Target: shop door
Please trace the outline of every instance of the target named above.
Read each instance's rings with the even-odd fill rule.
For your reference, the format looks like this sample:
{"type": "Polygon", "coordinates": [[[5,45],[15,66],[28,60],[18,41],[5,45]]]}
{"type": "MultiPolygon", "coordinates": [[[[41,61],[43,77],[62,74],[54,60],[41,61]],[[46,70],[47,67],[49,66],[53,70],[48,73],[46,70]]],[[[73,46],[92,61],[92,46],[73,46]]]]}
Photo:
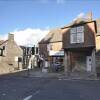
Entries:
{"type": "Polygon", "coordinates": [[[91,71],[92,65],[92,57],[91,56],[87,56],[86,63],[87,61],[87,71],[91,71]]]}

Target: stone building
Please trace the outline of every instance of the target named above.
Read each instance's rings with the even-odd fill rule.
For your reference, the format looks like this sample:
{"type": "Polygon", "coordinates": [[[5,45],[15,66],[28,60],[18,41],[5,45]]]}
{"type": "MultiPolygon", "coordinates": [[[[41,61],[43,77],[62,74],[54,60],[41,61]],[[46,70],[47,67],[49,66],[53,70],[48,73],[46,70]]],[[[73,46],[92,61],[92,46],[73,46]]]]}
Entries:
{"type": "Polygon", "coordinates": [[[19,47],[21,46],[18,46],[14,40],[14,34],[8,34],[8,40],[4,41],[0,41],[1,54],[0,59],[0,69],[2,69],[2,72],[1,73],[5,72],[4,73],[11,71],[18,70],[22,69],[22,64],[23,50],[19,47]],[[5,70],[3,70],[3,67],[5,67],[5,70]]]}

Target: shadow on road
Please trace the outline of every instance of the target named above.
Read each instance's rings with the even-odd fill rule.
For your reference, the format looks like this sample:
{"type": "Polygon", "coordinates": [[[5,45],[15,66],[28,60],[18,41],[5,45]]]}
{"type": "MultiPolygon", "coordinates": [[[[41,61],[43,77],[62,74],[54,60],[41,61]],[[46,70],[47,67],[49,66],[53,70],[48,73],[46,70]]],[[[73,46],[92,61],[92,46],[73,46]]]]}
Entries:
{"type": "Polygon", "coordinates": [[[14,76],[17,77],[23,76],[24,77],[28,77],[30,73],[30,71],[28,70],[23,70],[21,71],[17,71],[9,73],[3,74],[0,75],[0,78],[4,77],[8,77],[6,76],[11,77],[13,76],[14,78],[14,76]]]}

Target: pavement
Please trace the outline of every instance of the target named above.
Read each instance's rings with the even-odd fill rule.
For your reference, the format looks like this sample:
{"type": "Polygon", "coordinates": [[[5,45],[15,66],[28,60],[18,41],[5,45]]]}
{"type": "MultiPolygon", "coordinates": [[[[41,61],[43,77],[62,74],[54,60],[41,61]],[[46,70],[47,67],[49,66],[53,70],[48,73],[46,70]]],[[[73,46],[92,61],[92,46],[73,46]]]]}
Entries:
{"type": "Polygon", "coordinates": [[[79,74],[74,73],[69,75],[69,74],[62,72],[43,72],[40,70],[29,70],[31,71],[27,72],[29,74],[26,74],[30,77],[34,77],[47,78],[54,78],[61,79],[70,80],[74,79],[85,80],[98,80],[100,79],[96,77],[89,74],[85,75],[87,74],[82,73],[78,75],[79,74]]]}
{"type": "MultiPolygon", "coordinates": [[[[26,69],[24,70],[12,72],[8,74],[5,74],[5,75],[10,76],[18,76],[27,77],[31,77],[36,78],[34,77],[39,78],[54,78],[59,79],[63,80],[61,79],[66,80],[77,80],[75,79],[82,80],[99,80],[100,78],[100,77],[96,78],[98,77],[91,75],[93,74],[79,73],[80,74],[75,73],[71,73],[71,74],[63,72],[64,71],[54,72],[49,72],[43,71],[40,69],[36,69],[28,70],[26,69]]],[[[3,75],[1,75],[0,76],[5,76],[3,75]]]]}
{"type": "Polygon", "coordinates": [[[30,77],[37,77],[50,78],[57,78],[63,75],[62,73],[58,73],[50,72],[52,73],[48,72],[43,72],[40,70],[36,71],[30,71],[29,74],[30,77]]]}

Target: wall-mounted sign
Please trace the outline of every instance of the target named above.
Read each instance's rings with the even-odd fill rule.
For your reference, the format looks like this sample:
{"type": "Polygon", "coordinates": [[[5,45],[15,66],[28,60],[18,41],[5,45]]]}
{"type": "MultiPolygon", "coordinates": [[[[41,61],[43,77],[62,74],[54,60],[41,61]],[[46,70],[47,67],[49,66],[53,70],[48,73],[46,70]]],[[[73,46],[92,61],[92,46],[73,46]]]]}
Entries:
{"type": "Polygon", "coordinates": [[[56,51],[50,50],[49,52],[49,56],[64,56],[64,51],[63,50],[61,51],[56,51]]]}

